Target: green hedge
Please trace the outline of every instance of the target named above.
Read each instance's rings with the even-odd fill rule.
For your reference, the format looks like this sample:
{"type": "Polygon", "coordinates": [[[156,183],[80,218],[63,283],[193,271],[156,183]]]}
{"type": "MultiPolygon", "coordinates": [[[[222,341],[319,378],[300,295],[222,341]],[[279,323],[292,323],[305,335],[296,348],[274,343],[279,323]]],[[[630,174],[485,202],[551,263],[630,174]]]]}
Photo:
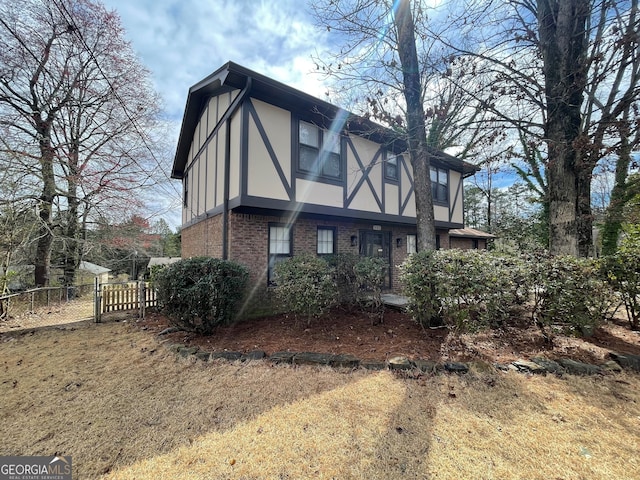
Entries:
{"type": "Polygon", "coordinates": [[[470,250],[441,250],[420,252],[409,257],[401,268],[401,280],[404,286],[404,292],[409,298],[409,311],[422,326],[436,326],[444,324],[465,331],[472,331],[487,327],[494,327],[503,323],[509,316],[513,307],[522,302],[519,280],[522,274],[519,263],[484,251],[470,250]]]}
{"type": "Polygon", "coordinates": [[[380,259],[347,254],[320,257],[309,254],[302,254],[278,263],[275,268],[275,292],[282,309],[295,315],[305,317],[308,322],[325,314],[333,307],[338,305],[356,307],[377,318],[381,319],[384,312],[381,296],[388,264],[380,259]]]}
{"type": "Polygon", "coordinates": [[[389,265],[384,259],[371,257],[362,257],[354,266],[357,290],[355,299],[360,307],[374,319],[382,322],[384,314],[384,304],[382,298],[382,294],[389,265]]]}
{"type": "Polygon", "coordinates": [[[338,291],[332,269],[326,261],[316,256],[308,254],[302,254],[288,259],[275,265],[275,285],[276,296],[287,311],[297,316],[302,316],[306,318],[308,323],[314,318],[321,316],[337,303],[338,291]]]}
{"type": "Polygon", "coordinates": [[[528,269],[531,275],[529,281],[532,300],[531,317],[548,338],[557,330],[568,330],[577,334],[589,334],[599,325],[610,317],[617,306],[615,294],[611,286],[601,274],[600,261],[593,259],[580,259],[570,256],[553,256],[544,254],[528,257],[528,269]]]}
{"type": "Polygon", "coordinates": [[[244,297],[248,274],[247,268],[235,262],[206,257],[195,257],[177,262],[157,272],[154,283],[157,291],[158,305],[174,325],[187,330],[196,331],[207,334],[212,332],[216,326],[231,323],[234,319],[240,300],[244,297]]]}
{"type": "Polygon", "coordinates": [[[361,261],[362,257],[356,254],[346,253],[322,256],[332,270],[332,274],[337,286],[337,304],[342,305],[349,305],[356,306],[358,298],[360,294],[359,280],[356,274],[356,265],[361,261]]]}
{"type": "Polygon", "coordinates": [[[486,251],[466,250],[441,250],[414,254],[403,264],[401,276],[405,294],[409,299],[409,310],[415,320],[424,326],[446,325],[459,330],[468,331],[499,327],[512,317],[521,316],[527,309],[533,322],[549,337],[558,328],[588,335],[598,325],[612,315],[616,307],[616,298],[611,285],[600,272],[599,261],[569,257],[555,257],[544,254],[517,257],[503,256],[486,251]]]}
{"type": "Polygon", "coordinates": [[[616,254],[606,257],[602,260],[601,271],[609,283],[620,296],[628,317],[630,328],[634,330],[640,330],[640,249],[629,248],[619,250],[616,254]]]}

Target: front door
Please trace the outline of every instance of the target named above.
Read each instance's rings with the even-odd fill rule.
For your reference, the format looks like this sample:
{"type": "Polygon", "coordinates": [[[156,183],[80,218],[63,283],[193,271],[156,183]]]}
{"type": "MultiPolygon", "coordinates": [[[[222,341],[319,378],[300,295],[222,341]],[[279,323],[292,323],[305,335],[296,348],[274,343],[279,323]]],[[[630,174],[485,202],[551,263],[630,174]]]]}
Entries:
{"type": "MultiPolygon", "coordinates": [[[[368,231],[360,231],[360,255],[384,259],[391,266],[391,232],[385,231],[368,231]]],[[[391,284],[390,267],[387,270],[385,282],[385,288],[391,288],[391,284]]]]}

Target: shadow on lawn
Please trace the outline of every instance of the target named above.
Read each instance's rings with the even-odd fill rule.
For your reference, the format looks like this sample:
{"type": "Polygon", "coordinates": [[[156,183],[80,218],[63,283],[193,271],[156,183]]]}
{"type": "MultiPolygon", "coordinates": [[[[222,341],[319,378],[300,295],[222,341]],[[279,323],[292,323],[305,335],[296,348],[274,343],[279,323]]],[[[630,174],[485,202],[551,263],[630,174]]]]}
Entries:
{"type": "MultiPolygon", "coordinates": [[[[74,456],[74,476],[95,478],[110,471],[189,446],[199,438],[211,435],[222,435],[275,409],[284,409],[299,402],[313,403],[313,399],[337,388],[346,388],[363,378],[366,374],[341,375],[326,369],[299,369],[248,364],[204,363],[191,358],[183,359],[161,346],[153,336],[119,323],[80,323],[69,329],[42,329],[25,334],[19,333],[3,334],[0,343],[0,392],[3,399],[0,409],[4,431],[1,453],[19,455],[45,454],[53,451],[74,456]]],[[[159,478],[141,474],[138,478],[159,478]]],[[[258,435],[258,425],[252,435],[258,435]]]]}

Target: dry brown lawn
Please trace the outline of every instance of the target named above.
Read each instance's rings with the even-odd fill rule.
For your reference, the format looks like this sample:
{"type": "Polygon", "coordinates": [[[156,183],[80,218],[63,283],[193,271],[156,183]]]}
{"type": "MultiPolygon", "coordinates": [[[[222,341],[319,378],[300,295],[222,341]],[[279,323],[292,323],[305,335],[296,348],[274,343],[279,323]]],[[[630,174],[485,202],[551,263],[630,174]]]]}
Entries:
{"type": "Polygon", "coordinates": [[[125,323],[85,324],[0,334],[0,418],[1,432],[0,455],[72,455],[75,478],[165,479],[413,479],[640,479],[640,376],[628,374],[591,377],[544,377],[476,370],[462,377],[447,375],[406,379],[387,372],[335,371],[325,368],[274,366],[260,361],[248,364],[210,363],[175,356],[150,333],[125,323]]]}

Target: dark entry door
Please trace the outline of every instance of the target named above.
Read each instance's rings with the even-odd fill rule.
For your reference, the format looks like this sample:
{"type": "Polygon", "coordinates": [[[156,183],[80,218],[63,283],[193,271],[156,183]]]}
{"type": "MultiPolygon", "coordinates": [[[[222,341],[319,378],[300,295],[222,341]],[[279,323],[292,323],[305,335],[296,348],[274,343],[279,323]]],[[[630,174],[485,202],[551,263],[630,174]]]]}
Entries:
{"type": "MultiPolygon", "coordinates": [[[[360,255],[384,259],[391,266],[391,250],[390,246],[391,240],[391,232],[385,231],[360,231],[360,255]]],[[[386,272],[385,287],[390,289],[391,287],[390,267],[386,272]]]]}

